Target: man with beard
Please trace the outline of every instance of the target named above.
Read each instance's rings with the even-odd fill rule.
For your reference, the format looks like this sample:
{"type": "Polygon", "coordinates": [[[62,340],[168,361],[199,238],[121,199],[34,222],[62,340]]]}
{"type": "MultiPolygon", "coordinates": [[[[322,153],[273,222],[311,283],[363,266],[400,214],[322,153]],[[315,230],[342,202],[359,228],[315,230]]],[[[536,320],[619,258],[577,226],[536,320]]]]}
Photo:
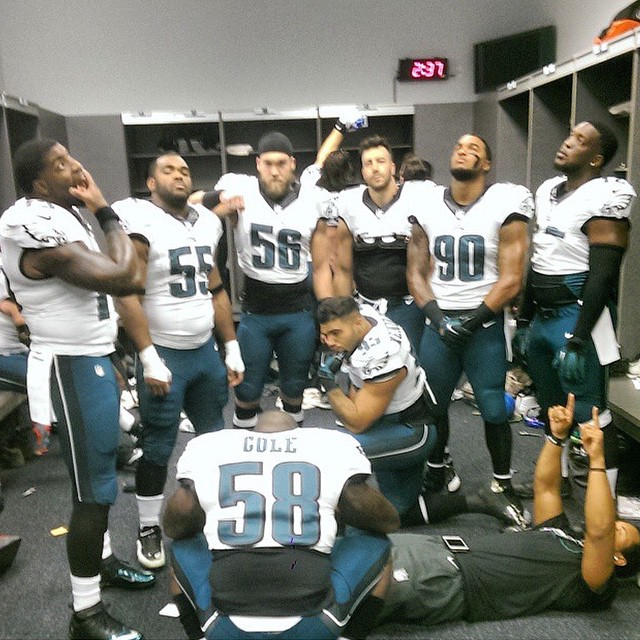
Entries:
{"type": "MultiPolygon", "coordinates": [[[[600,409],[600,424],[603,429],[607,474],[614,496],[617,477],[617,438],[610,411],[606,407],[607,376],[605,366],[619,357],[614,326],[618,281],[622,259],[629,241],[629,218],[635,195],[634,189],[626,180],[601,176],[602,169],[615,154],[618,144],[613,132],[599,121],[585,121],[576,125],[555,155],[554,167],[564,174],[545,181],[536,192],[536,226],[532,240],[533,251],[525,298],[518,322],[519,328],[515,345],[526,359],[528,370],[536,386],[536,394],[544,413],[569,391],[576,395],[576,418],[579,423],[589,420],[592,405],[600,409]]],[[[522,497],[532,497],[532,484],[515,487],[522,497]]],[[[568,466],[565,459],[563,478],[568,490],[568,466]]]]}
{"type": "Polygon", "coordinates": [[[64,146],[52,139],[37,139],[22,144],[13,156],[17,183],[26,195],[1,215],[0,238],[4,270],[30,330],[31,348],[28,367],[29,389],[40,390],[39,397],[46,396],[45,419],[55,413],[61,447],[72,481],[72,508],[66,541],[72,591],[72,615],[68,637],[137,640],[143,636],[108,614],[101,596],[101,584],[139,589],[156,583],[151,572],[140,572],[121,562],[112,554],[107,528],[110,507],[117,497],[116,456],[119,433],[119,390],[111,358],[118,326],[110,295],[141,294],[145,288],[133,245],[122,229],[117,214],[111,209],[91,176],[64,146]],[[102,254],[90,227],[76,207],[85,206],[105,234],[107,250],[102,254]]]}
{"type": "Polygon", "coordinates": [[[137,373],[141,421],[143,426],[142,451],[136,470],[136,490],[140,522],[137,555],[139,562],[147,568],[157,569],[165,564],[160,518],[168,463],[174,446],[183,409],[199,434],[224,428],[223,410],[227,402],[227,379],[232,386],[242,381],[244,367],[235,333],[230,302],[213,258],[223,229],[219,219],[201,206],[187,203],[193,184],[189,168],[181,156],[168,152],[154,160],[149,169],[147,185],[151,193],[150,201],[132,198],[117,202],[113,206],[123,220],[136,248],[145,277],[145,295],[120,298],[117,303],[122,322],[139,355],[137,373]],[[225,345],[225,367],[222,363],[212,332],[214,327],[225,345]]]}
{"type": "Polygon", "coordinates": [[[220,215],[229,215],[233,228],[239,266],[245,276],[241,316],[238,328],[238,339],[247,370],[243,382],[235,388],[236,402],[233,425],[238,428],[254,428],[257,422],[261,397],[274,352],[278,361],[280,392],[284,410],[300,424],[303,420],[302,400],[316,346],[316,333],[309,276],[310,244],[318,220],[316,187],[312,182],[299,183],[295,178],[296,162],[290,140],[282,133],[273,130],[259,139],[256,163],[258,177],[238,174],[227,174],[221,177],[214,191],[194,194],[191,201],[200,201],[220,215]],[[236,209],[228,213],[235,201],[236,209]]]}
{"type": "Polygon", "coordinates": [[[503,309],[519,292],[522,284],[528,244],[528,224],[533,212],[532,196],[526,188],[506,183],[488,186],[486,177],[491,167],[491,152],[486,142],[478,135],[466,134],[457,141],[451,157],[450,170],[452,178],[450,186],[432,189],[430,196],[423,204],[419,218],[414,218],[408,253],[407,275],[410,291],[427,318],[420,344],[419,359],[437,399],[434,415],[438,440],[428,462],[427,488],[437,492],[445,485],[445,457],[449,434],[448,407],[452,393],[461,373],[465,372],[472,386],[485,426],[485,438],[493,466],[492,491],[506,495],[524,519],[525,515],[511,484],[511,456],[512,438],[505,405],[506,352],[503,309]]]}
{"type": "Polygon", "coordinates": [[[409,293],[406,276],[407,242],[412,230],[408,218],[416,213],[434,185],[431,181],[405,183],[399,187],[395,178],[396,168],[389,143],[385,138],[375,135],[364,139],[360,145],[362,174],[365,184],[343,191],[337,201],[338,215],[336,258],[332,286],[333,296],[346,296],[354,294],[354,281],[356,289],[355,296],[360,303],[369,305],[401,326],[405,331],[413,347],[417,350],[425,320],[409,293]]]}

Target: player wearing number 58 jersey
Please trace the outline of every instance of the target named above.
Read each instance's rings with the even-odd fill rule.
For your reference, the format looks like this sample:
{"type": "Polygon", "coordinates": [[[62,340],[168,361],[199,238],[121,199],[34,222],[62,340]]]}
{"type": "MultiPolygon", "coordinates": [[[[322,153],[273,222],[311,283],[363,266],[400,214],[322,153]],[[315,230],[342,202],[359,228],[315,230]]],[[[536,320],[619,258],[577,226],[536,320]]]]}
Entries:
{"type": "Polygon", "coordinates": [[[310,243],[317,223],[316,190],[314,185],[306,182],[301,185],[295,179],[296,164],[290,140],[278,131],[263,135],[259,142],[256,162],[258,177],[236,174],[225,174],[217,183],[214,191],[201,197],[206,206],[225,198],[237,198],[242,204],[232,219],[238,262],[244,276],[243,310],[238,329],[238,339],[247,370],[244,380],[235,390],[236,406],[233,423],[236,427],[250,428],[255,426],[263,389],[274,351],[278,360],[281,396],[284,409],[299,422],[303,421],[302,398],[315,348],[316,336],[309,277],[310,243]]]}
{"type": "MultiPolygon", "coordinates": [[[[176,540],[172,546],[172,563],[177,581],[188,598],[177,596],[176,601],[190,638],[262,638],[267,637],[316,640],[337,637],[357,604],[362,603],[359,625],[373,626],[385,583],[377,584],[390,549],[384,534],[398,527],[398,516],[389,501],[365,482],[372,469],[356,440],[349,435],[333,430],[297,427],[290,415],[271,411],[260,416],[255,432],[228,430],[201,436],[191,441],[176,466],[180,487],[168,503],[164,521],[167,533],[176,540]],[[344,537],[337,537],[338,520],[366,531],[344,537]]],[[[365,637],[363,626],[357,632],[348,637],[365,637]]]]}
{"type": "Polygon", "coordinates": [[[506,361],[503,309],[518,293],[521,287],[528,244],[527,226],[533,214],[533,199],[525,187],[502,183],[486,186],[486,175],[491,167],[491,153],[485,141],[477,135],[464,135],[458,141],[452,153],[450,168],[452,179],[450,186],[434,188],[425,200],[419,218],[415,219],[408,254],[408,280],[411,291],[427,318],[419,350],[419,359],[439,403],[435,410],[438,441],[428,463],[429,471],[428,484],[439,490],[444,484],[444,460],[449,431],[447,411],[452,392],[463,370],[472,385],[485,425],[485,436],[493,466],[492,490],[509,494],[517,508],[521,508],[511,486],[511,436],[504,400],[506,361]]]}
{"type": "Polygon", "coordinates": [[[165,563],[160,526],[160,516],[168,462],[175,443],[182,408],[199,434],[223,428],[222,412],[227,402],[227,376],[231,384],[237,384],[242,378],[243,365],[235,337],[230,303],[213,260],[222,231],[221,221],[202,206],[187,204],[192,185],[189,167],[178,154],[164,154],[152,162],[147,183],[151,193],[151,201],[129,199],[113,203],[135,245],[146,275],[145,295],[141,298],[132,296],[118,299],[118,307],[124,327],[139,353],[138,373],[143,455],[138,462],[136,472],[136,488],[140,520],[140,533],[137,546],[138,559],[145,567],[158,568],[165,563]],[[217,332],[225,342],[227,371],[221,361],[212,333],[215,324],[217,332]]]}

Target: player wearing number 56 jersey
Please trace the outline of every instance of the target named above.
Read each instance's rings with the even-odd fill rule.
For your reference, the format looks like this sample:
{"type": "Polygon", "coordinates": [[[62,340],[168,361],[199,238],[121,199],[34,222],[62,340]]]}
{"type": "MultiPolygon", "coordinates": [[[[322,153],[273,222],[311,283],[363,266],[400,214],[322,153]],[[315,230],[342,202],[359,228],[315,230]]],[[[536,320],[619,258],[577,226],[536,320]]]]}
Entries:
{"type": "Polygon", "coordinates": [[[224,427],[222,413],[227,401],[227,376],[233,385],[242,379],[243,366],[235,336],[230,304],[214,262],[217,244],[223,230],[218,218],[200,205],[190,205],[187,201],[192,185],[189,167],[178,154],[164,154],[151,163],[147,184],[151,192],[151,201],[129,199],[113,203],[136,247],[146,275],[145,296],[118,299],[118,307],[124,327],[139,353],[137,378],[141,420],[143,428],[142,446],[143,454],[137,465],[136,484],[140,521],[137,555],[143,565],[150,568],[160,568],[165,562],[159,523],[168,463],[176,439],[181,410],[185,411],[199,434],[224,427]],[[225,342],[227,372],[221,360],[212,333],[214,322],[217,331],[225,342]]]}
{"type": "MultiPolygon", "coordinates": [[[[56,140],[30,140],[18,149],[14,158],[17,182],[26,195],[3,213],[0,224],[0,242],[3,258],[3,267],[31,333],[30,388],[49,387],[52,408],[57,419],[62,451],[72,480],[72,510],[66,542],[73,598],[73,612],[69,632],[70,638],[142,638],[141,634],[124,626],[105,611],[100,594],[101,575],[107,567],[101,558],[111,552],[104,543],[110,506],[117,496],[116,457],[119,429],[119,389],[111,360],[117,328],[110,295],[142,294],[144,284],[133,245],[122,230],[118,218],[87,171],[56,140]],[[76,207],[85,205],[91,220],[100,225],[107,239],[107,253],[101,253],[91,229],[76,207]],[[33,377],[35,367],[41,374],[33,377]]],[[[131,577],[129,586],[152,585],[154,576],[126,567],[112,556],[108,561],[115,583],[119,573],[131,577]]],[[[60,631],[52,628],[52,635],[62,637],[60,631]]]]}
{"type": "MultiPolygon", "coordinates": [[[[316,640],[337,637],[351,615],[355,605],[362,602],[359,625],[373,626],[386,583],[377,584],[390,549],[383,534],[399,527],[398,516],[390,503],[376,490],[365,483],[372,470],[355,438],[334,430],[298,427],[290,415],[271,411],[260,416],[255,432],[228,430],[201,436],[189,442],[176,467],[180,487],[168,503],[164,521],[166,532],[176,540],[172,545],[172,563],[177,581],[188,598],[177,596],[176,601],[190,638],[262,638],[267,637],[316,640]],[[345,537],[337,537],[338,520],[364,530],[345,537]],[[192,619],[195,608],[199,619],[192,619]]],[[[355,637],[365,637],[364,627],[353,629],[355,637]]]]}
{"type": "Polygon", "coordinates": [[[414,222],[408,253],[408,280],[412,294],[425,312],[427,320],[420,345],[419,360],[435,393],[438,403],[435,411],[438,441],[428,463],[429,471],[428,484],[437,490],[444,485],[444,459],[449,431],[447,411],[451,395],[463,370],[473,387],[476,399],[485,424],[485,436],[493,466],[492,490],[510,494],[516,508],[522,509],[511,485],[511,435],[504,400],[506,361],[503,308],[520,292],[528,244],[527,226],[533,213],[532,195],[525,187],[508,184],[486,185],[486,176],[491,166],[491,153],[485,141],[477,135],[464,135],[458,141],[452,153],[450,168],[452,179],[450,186],[434,188],[425,200],[421,214],[414,222]]]}
{"type": "Polygon", "coordinates": [[[260,405],[260,400],[274,351],[278,360],[281,396],[284,409],[299,422],[303,421],[302,398],[315,348],[316,336],[309,278],[310,242],[317,223],[316,190],[314,185],[306,182],[301,185],[295,179],[296,164],[290,140],[278,131],[263,135],[259,142],[256,164],[259,177],[235,174],[225,174],[217,184],[214,191],[204,195],[203,200],[208,206],[209,198],[237,198],[243,205],[232,217],[238,262],[244,276],[243,310],[238,329],[238,339],[247,370],[244,380],[235,390],[236,408],[233,422],[236,427],[250,428],[255,426],[260,405]]]}

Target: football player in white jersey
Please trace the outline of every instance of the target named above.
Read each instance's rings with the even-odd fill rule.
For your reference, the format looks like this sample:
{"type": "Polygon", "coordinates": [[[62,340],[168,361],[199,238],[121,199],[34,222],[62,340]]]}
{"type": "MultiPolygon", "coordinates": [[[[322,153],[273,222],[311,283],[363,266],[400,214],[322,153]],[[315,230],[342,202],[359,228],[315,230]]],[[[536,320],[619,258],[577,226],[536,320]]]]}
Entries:
{"type": "MultiPolygon", "coordinates": [[[[622,259],[629,241],[629,217],[636,192],[626,180],[601,175],[603,168],[616,152],[618,144],[614,133],[605,125],[596,121],[585,121],[576,125],[559,148],[554,161],[555,168],[563,174],[545,181],[536,192],[536,223],[533,239],[533,250],[524,303],[520,312],[517,348],[526,351],[527,368],[536,386],[536,394],[545,415],[548,407],[557,403],[562,395],[572,391],[576,397],[575,419],[580,423],[590,420],[591,406],[597,406],[600,411],[600,424],[604,429],[606,467],[614,496],[617,476],[617,437],[606,402],[607,375],[605,366],[619,357],[614,327],[618,281],[622,259]]],[[[525,496],[531,495],[532,486],[516,487],[525,496]]],[[[566,458],[562,477],[568,478],[566,458]]]]}
{"type": "Polygon", "coordinates": [[[69,638],[140,639],[142,634],[125,626],[107,612],[101,599],[100,582],[137,588],[152,585],[156,578],[149,572],[139,572],[119,561],[111,552],[107,528],[109,508],[117,496],[116,455],[119,436],[120,392],[111,360],[117,328],[111,295],[141,294],[145,287],[133,245],[121,228],[119,218],[109,206],[89,173],[54,139],[28,141],[17,150],[14,161],[17,182],[26,195],[1,215],[0,242],[5,272],[30,329],[31,347],[28,367],[35,356],[43,373],[41,385],[50,385],[51,401],[58,425],[62,450],[72,479],[72,510],[66,539],[73,598],[69,638]],[[85,206],[106,235],[107,253],[101,253],[90,227],[76,207],[85,206]]]}
{"type": "Polygon", "coordinates": [[[311,260],[310,243],[318,220],[315,187],[311,180],[301,185],[295,178],[296,163],[290,139],[276,131],[265,134],[259,141],[256,162],[258,177],[238,174],[227,174],[221,177],[213,192],[198,195],[197,199],[209,208],[221,202],[229,206],[233,199],[241,200],[242,204],[230,217],[233,226],[239,266],[244,275],[243,311],[238,328],[238,340],[246,367],[245,380],[235,388],[236,402],[233,425],[240,428],[254,428],[260,408],[260,401],[274,351],[277,357],[283,408],[299,422],[303,420],[302,400],[316,346],[316,331],[312,308],[309,264],[311,260]]]}
{"type": "Polygon", "coordinates": [[[151,163],[147,181],[151,194],[150,201],[132,198],[114,203],[113,208],[120,216],[135,246],[146,277],[144,297],[132,296],[116,300],[122,323],[139,354],[137,376],[142,428],[142,455],[136,467],[136,490],[140,519],[137,558],[144,567],[156,569],[165,565],[160,519],[168,463],[174,446],[183,408],[198,434],[224,428],[223,410],[227,402],[227,378],[232,386],[242,381],[244,368],[235,334],[230,302],[214,260],[222,229],[221,221],[200,205],[188,204],[188,197],[192,190],[192,180],[187,162],[175,152],[160,156],[151,163]],[[222,364],[212,332],[214,327],[225,344],[226,367],[222,364]]]}
{"type": "Polygon", "coordinates": [[[406,251],[411,228],[408,218],[417,212],[428,191],[434,186],[431,181],[409,182],[399,187],[395,178],[395,167],[390,146],[386,139],[376,135],[364,139],[360,146],[363,178],[366,184],[343,191],[337,200],[338,216],[336,256],[333,279],[322,287],[324,291],[330,290],[333,296],[352,295],[355,282],[357,300],[371,305],[404,328],[413,346],[417,349],[425,320],[409,293],[406,276],[406,251]]]}
{"type": "Polygon", "coordinates": [[[382,493],[391,501],[402,516],[416,505],[422,486],[424,464],[436,440],[435,430],[431,424],[431,409],[435,399],[427,383],[424,372],[414,357],[406,334],[401,327],[369,306],[360,307],[352,296],[327,298],[319,303],[318,311],[321,339],[336,355],[328,354],[323,360],[318,373],[334,412],[347,430],[355,435],[372,463],[382,493]],[[334,379],[342,363],[348,372],[351,390],[347,396],[334,379]]]}
{"type": "Polygon", "coordinates": [[[492,490],[509,495],[515,508],[522,512],[522,507],[511,485],[511,459],[512,437],[505,406],[504,391],[507,363],[503,309],[521,290],[528,246],[528,225],[533,213],[532,195],[525,187],[504,183],[487,185],[486,177],[491,167],[491,152],[485,141],[477,135],[466,134],[457,141],[450,160],[451,183],[449,187],[439,186],[431,190],[414,222],[409,246],[407,275],[411,292],[427,318],[420,345],[419,358],[438,401],[435,413],[438,441],[428,461],[427,486],[438,492],[445,485],[445,456],[449,433],[448,411],[451,395],[463,370],[472,384],[485,427],[485,438],[493,466],[492,490]]]}
{"type": "Polygon", "coordinates": [[[398,528],[399,522],[395,509],[378,491],[367,484],[372,467],[354,438],[334,430],[299,427],[289,414],[270,411],[261,415],[254,432],[228,430],[196,437],[187,446],[177,465],[178,489],[167,505],[164,520],[165,531],[172,537],[171,558],[176,580],[183,593],[174,590],[181,621],[190,638],[229,639],[242,638],[281,638],[311,640],[336,638],[349,620],[344,636],[363,637],[374,626],[388,580],[388,574],[381,575],[390,551],[385,534],[398,528]],[[361,529],[355,535],[337,536],[338,522],[361,529]]]}

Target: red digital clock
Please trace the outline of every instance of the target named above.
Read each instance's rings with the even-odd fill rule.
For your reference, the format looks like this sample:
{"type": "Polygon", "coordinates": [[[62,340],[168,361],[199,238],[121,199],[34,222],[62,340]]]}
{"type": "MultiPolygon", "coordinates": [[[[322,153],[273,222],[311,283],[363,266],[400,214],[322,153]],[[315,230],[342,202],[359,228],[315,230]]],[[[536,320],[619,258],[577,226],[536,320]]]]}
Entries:
{"type": "Polygon", "coordinates": [[[421,81],[442,80],[448,77],[448,58],[433,57],[417,59],[413,58],[400,59],[398,69],[397,80],[402,81],[421,81]]]}

